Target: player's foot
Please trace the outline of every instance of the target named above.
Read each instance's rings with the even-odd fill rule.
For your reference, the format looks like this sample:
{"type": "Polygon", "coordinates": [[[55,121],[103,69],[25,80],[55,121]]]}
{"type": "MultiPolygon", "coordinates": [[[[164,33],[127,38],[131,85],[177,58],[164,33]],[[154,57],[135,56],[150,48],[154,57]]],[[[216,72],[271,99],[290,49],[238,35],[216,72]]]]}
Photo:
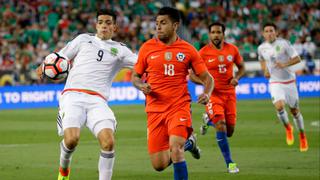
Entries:
{"type": "Polygon", "coordinates": [[[200,151],[201,151],[199,147],[197,145],[196,140],[197,142],[196,136],[192,134],[189,138],[189,139],[192,143],[192,147],[190,151],[192,155],[195,159],[200,159],[200,151]]]}
{"type": "Polygon", "coordinates": [[[231,174],[235,173],[239,173],[239,168],[238,168],[236,163],[229,163],[228,166],[228,173],[233,173],[231,174]]]}
{"type": "Polygon", "coordinates": [[[294,143],[293,127],[293,126],[291,124],[287,125],[290,127],[286,128],[286,141],[288,145],[293,145],[294,143]]]}
{"type": "Polygon", "coordinates": [[[205,135],[207,133],[209,126],[208,127],[209,118],[207,114],[208,113],[203,113],[202,118],[203,122],[203,126],[202,124],[200,128],[200,133],[201,135],[205,135]]]}
{"type": "Polygon", "coordinates": [[[64,170],[60,167],[59,170],[58,180],[69,180],[70,173],[70,169],[64,170]]]}
{"type": "Polygon", "coordinates": [[[205,135],[207,133],[209,126],[204,124],[200,126],[200,133],[201,135],[205,135]]]}
{"type": "Polygon", "coordinates": [[[305,133],[300,133],[300,151],[302,152],[306,152],[308,149],[308,144],[307,139],[305,133]]]}

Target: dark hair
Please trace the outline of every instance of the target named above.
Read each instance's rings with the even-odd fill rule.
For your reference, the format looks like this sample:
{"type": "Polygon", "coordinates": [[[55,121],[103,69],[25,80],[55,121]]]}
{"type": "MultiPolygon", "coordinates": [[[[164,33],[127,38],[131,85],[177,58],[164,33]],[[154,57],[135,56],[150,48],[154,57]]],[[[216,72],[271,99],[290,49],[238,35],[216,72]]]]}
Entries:
{"type": "Polygon", "coordinates": [[[213,22],[215,23],[211,23],[208,27],[209,33],[211,31],[211,27],[214,26],[218,26],[222,27],[223,35],[225,32],[225,25],[223,23],[217,22],[213,22]]]}
{"type": "Polygon", "coordinates": [[[169,17],[172,21],[173,22],[180,22],[180,14],[178,10],[174,8],[170,7],[164,7],[160,9],[157,15],[157,16],[162,15],[168,15],[169,17]]]}
{"type": "Polygon", "coordinates": [[[263,25],[263,29],[262,30],[266,29],[265,28],[265,27],[270,26],[274,27],[275,30],[277,30],[277,26],[273,23],[272,22],[268,22],[263,25]]]}
{"type": "Polygon", "coordinates": [[[117,19],[116,13],[114,11],[105,9],[102,9],[98,11],[96,17],[97,20],[99,16],[102,15],[107,15],[112,16],[114,23],[116,22],[116,17],[117,19]]]}

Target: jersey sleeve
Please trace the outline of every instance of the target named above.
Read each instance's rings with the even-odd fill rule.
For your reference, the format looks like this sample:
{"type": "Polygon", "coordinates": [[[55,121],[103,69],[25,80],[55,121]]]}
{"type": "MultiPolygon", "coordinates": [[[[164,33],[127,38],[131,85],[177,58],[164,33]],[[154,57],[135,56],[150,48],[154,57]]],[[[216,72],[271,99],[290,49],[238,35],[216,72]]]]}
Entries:
{"type": "Polygon", "coordinates": [[[80,35],[78,36],[74,39],[72,41],[68,42],[66,46],[61,49],[58,53],[65,56],[70,60],[74,58],[78,52],[80,48],[80,46],[79,46],[81,41],[82,41],[84,35],[80,35]]]}
{"type": "Polygon", "coordinates": [[[191,49],[191,65],[193,70],[196,75],[198,75],[208,70],[207,69],[207,68],[203,60],[200,55],[195,49],[191,49]]]}
{"type": "Polygon", "coordinates": [[[292,45],[291,45],[289,41],[285,40],[284,44],[287,55],[291,58],[295,58],[293,57],[299,56],[299,55],[292,45]]]}
{"type": "Polygon", "coordinates": [[[261,46],[259,46],[257,50],[258,56],[258,60],[260,61],[264,61],[265,60],[262,55],[261,50],[261,46]]]}
{"type": "Polygon", "coordinates": [[[134,71],[135,70],[137,74],[141,75],[144,74],[145,70],[147,67],[147,50],[146,45],[143,45],[140,49],[139,54],[138,52],[138,57],[137,62],[134,67],[134,71]]]}
{"type": "Polygon", "coordinates": [[[122,62],[122,66],[125,67],[130,68],[132,69],[135,64],[136,64],[138,56],[136,55],[138,54],[133,53],[130,49],[125,46],[123,46],[122,62]]]}
{"type": "Polygon", "coordinates": [[[238,65],[243,62],[243,58],[240,53],[238,48],[236,46],[235,49],[235,59],[234,63],[238,65]]]}

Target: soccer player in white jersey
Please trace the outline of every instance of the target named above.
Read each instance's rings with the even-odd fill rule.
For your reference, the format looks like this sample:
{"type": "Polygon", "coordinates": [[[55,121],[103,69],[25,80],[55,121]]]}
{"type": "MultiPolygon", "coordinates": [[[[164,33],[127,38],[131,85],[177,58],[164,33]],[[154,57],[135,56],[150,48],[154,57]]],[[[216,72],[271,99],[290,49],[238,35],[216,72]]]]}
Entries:
{"type": "Polygon", "coordinates": [[[116,74],[120,69],[125,67],[132,68],[137,59],[137,55],[122,44],[111,39],[116,28],[116,17],[115,13],[107,10],[102,10],[97,13],[96,26],[97,33],[95,35],[81,34],[71,41],[62,49],[58,53],[67,57],[73,60],[73,64],[66,82],[65,87],[59,100],[59,106],[60,108],[57,123],[59,134],[64,137],[60,144],[60,164],[58,180],[69,180],[71,158],[80,138],[80,131],[83,126],[88,127],[98,140],[101,148],[98,166],[99,172],[99,180],[110,180],[112,176],[114,162],[115,158],[114,145],[114,134],[117,122],[111,109],[108,107],[107,102],[112,81],[116,74]]]}
{"type": "Polygon", "coordinates": [[[263,36],[265,40],[258,48],[258,52],[260,64],[265,77],[269,79],[269,87],[273,103],[277,112],[277,115],[279,119],[284,125],[286,129],[286,141],[288,145],[292,145],[294,142],[293,127],[289,121],[288,115],[285,109],[285,104],[288,104],[293,117],[294,122],[296,126],[299,130],[300,144],[300,151],[303,152],[308,150],[308,145],[306,136],[304,128],[304,122],[303,117],[299,109],[299,99],[296,84],[296,80],[295,73],[289,67],[300,62],[301,60],[298,54],[290,43],[286,40],[281,38],[277,38],[277,26],[273,23],[266,23],[263,27],[263,36]]]}

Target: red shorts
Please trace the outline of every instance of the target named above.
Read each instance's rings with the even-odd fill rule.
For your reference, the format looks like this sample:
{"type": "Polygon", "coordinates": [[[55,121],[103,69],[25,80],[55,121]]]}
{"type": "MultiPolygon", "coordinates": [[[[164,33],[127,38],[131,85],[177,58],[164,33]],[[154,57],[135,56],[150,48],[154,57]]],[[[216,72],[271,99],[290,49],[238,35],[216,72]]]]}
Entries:
{"type": "Polygon", "coordinates": [[[191,114],[190,107],[190,103],[188,102],[181,105],[173,107],[165,112],[148,112],[147,115],[148,122],[147,123],[148,148],[149,153],[151,154],[169,149],[169,136],[172,135],[183,137],[186,139],[189,137],[193,130],[191,126],[192,126],[191,114]]]}
{"type": "Polygon", "coordinates": [[[206,111],[209,116],[210,120],[215,124],[216,123],[220,120],[225,120],[227,125],[235,125],[236,123],[236,97],[235,93],[219,93],[215,92],[211,95],[209,103],[206,106],[206,111]]]}

